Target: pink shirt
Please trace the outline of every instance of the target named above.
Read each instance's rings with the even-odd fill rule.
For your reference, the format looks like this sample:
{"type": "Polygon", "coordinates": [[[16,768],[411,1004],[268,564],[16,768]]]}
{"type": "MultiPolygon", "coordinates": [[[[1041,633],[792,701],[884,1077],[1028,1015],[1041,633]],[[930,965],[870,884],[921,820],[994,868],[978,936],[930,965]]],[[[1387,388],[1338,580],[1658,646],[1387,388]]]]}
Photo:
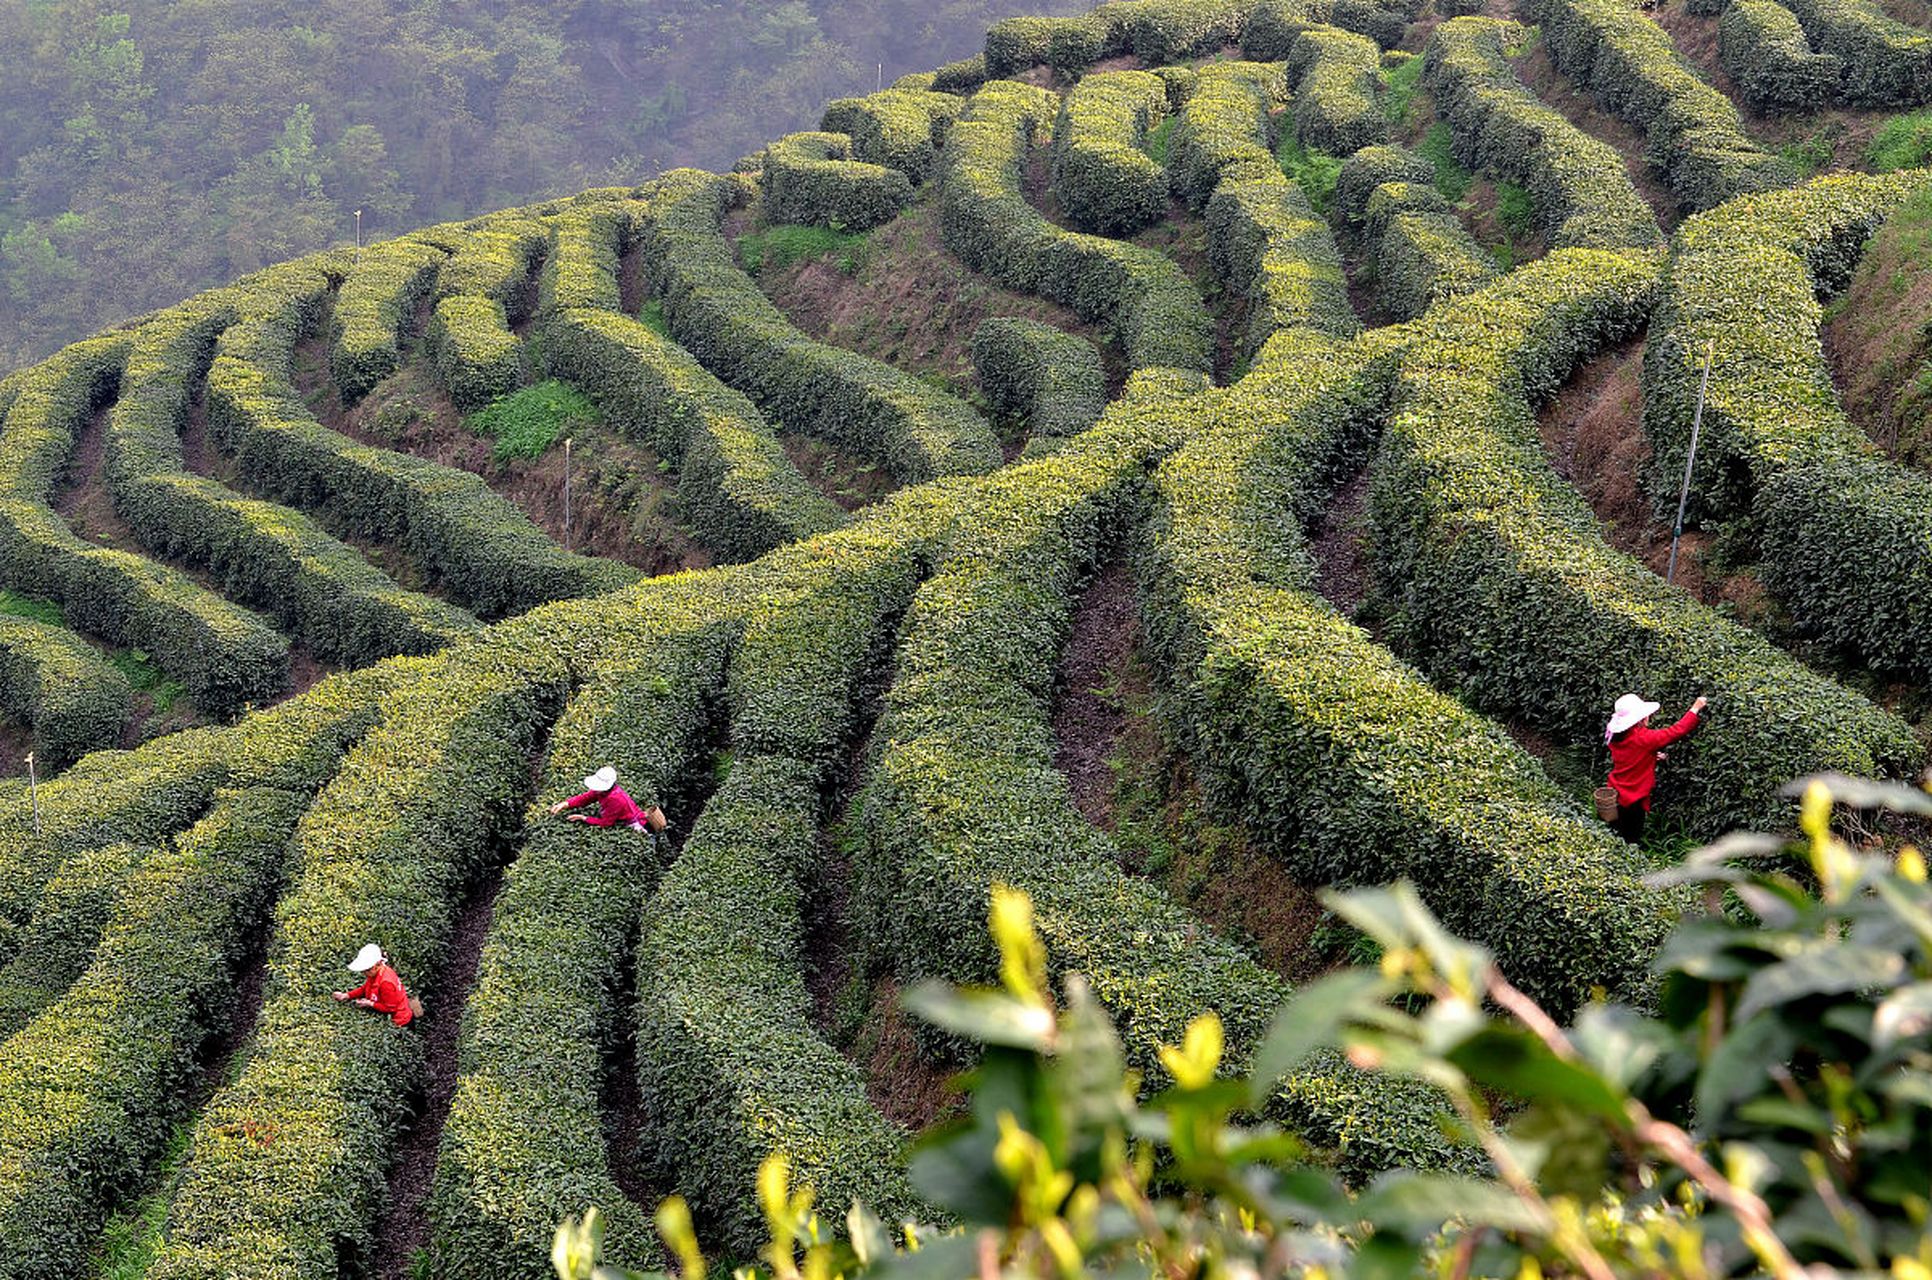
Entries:
{"type": "Polygon", "coordinates": [[[628,794],[621,787],[613,786],[608,792],[588,792],[572,797],[564,802],[567,809],[574,809],[595,803],[599,810],[598,814],[586,817],[586,824],[601,827],[630,824],[642,821],[643,813],[628,794]]]}

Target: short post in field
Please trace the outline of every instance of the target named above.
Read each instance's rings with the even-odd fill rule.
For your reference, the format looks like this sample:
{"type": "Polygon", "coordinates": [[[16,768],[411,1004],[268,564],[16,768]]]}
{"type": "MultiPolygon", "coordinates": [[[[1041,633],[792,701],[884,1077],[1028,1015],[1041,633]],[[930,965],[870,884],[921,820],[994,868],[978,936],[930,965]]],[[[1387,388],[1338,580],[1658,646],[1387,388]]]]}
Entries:
{"type": "Polygon", "coordinates": [[[1687,457],[1679,503],[1675,520],[1666,576],[1667,583],[1674,582],[1674,573],[1686,514],[1689,490],[1701,432],[1701,420],[1705,405],[1715,344],[1714,338],[1708,345],[1701,377],[1699,392],[1693,419],[1693,428],[1687,457]]]}
{"type": "Polygon", "coordinates": [[[355,226],[355,243],[358,254],[362,247],[362,210],[357,208],[354,212],[355,226]]]}
{"type": "Polygon", "coordinates": [[[564,442],[565,464],[563,495],[564,505],[563,528],[563,544],[566,550],[572,549],[572,438],[566,438],[564,442]]]}
{"type": "Polygon", "coordinates": [[[25,758],[29,773],[31,802],[32,806],[34,830],[37,837],[41,834],[41,819],[37,791],[37,771],[34,753],[30,752],[25,758]]]}

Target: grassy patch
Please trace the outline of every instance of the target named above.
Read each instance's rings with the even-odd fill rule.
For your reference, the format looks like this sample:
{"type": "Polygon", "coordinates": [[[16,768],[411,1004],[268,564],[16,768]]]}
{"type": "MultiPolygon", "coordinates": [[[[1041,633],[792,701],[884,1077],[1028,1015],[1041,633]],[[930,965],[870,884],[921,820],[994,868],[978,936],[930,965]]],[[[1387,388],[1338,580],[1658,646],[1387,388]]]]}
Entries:
{"type": "Polygon", "coordinates": [[[1410,123],[1411,105],[1418,90],[1424,63],[1423,57],[1411,55],[1394,65],[1383,67],[1380,74],[1384,85],[1384,107],[1387,117],[1393,126],[1400,127],[1410,123]]]}
{"type": "Polygon", "coordinates": [[[638,321],[662,338],[670,339],[670,334],[661,302],[653,300],[645,303],[638,313],[638,321]]]}
{"type": "Polygon", "coordinates": [[[1527,190],[1512,183],[1502,182],[1497,185],[1497,217],[1500,224],[1514,238],[1527,238],[1535,232],[1535,209],[1533,199],[1527,190]]]}
{"type": "Polygon", "coordinates": [[[819,227],[785,225],[747,233],[739,237],[736,245],[746,270],[755,274],[767,268],[782,269],[799,261],[836,256],[839,269],[846,275],[853,275],[864,264],[867,235],[819,227]]]}
{"type": "Polygon", "coordinates": [[[133,649],[111,654],[109,663],[126,678],[135,692],[149,695],[152,703],[152,714],[157,717],[165,716],[185,693],[185,687],[165,674],[145,650],[133,649]]]}
{"type": "Polygon", "coordinates": [[[1887,121],[1874,137],[1868,148],[1867,156],[1874,170],[1881,173],[1917,166],[1932,158],[1932,108],[1898,115],[1887,121]]]}
{"type": "Polygon", "coordinates": [[[1164,167],[1168,164],[1172,134],[1178,121],[1178,116],[1168,116],[1149,132],[1145,145],[1146,152],[1164,167]]]}
{"type": "Polygon", "coordinates": [[[1445,198],[1453,202],[1459,202],[1466,196],[1474,180],[1472,173],[1456,159],[1453,152],[1451,129],[1447,123],[1439,121],[1429,128],[1416,148],[1417,152],[1435,167],[1435,185],[1445,198]]]}
{"type": "Polygon", "coordinates": [[[89,1280],[143,1280],[157,1258],[176,1173],[189,1148],[192,1132],[189,1125],[181,1124],[176,1126],[151,1191],[115,1213],[104,1226],[93,1265],[85,1272],[89,1280]]]}
{"type": "Polygon", "coordinates": [[[500,399],[465,419],[467,429],[495,440],[492,456],[500,461],[510,458],[537,459],[571,428],[594,425],[600,420],[595,408],[583,394],[557,380],[547,380],[500,399]]]}
{"type": "Polygon", "coordinates": [[[1326,216],[1330,209],[1343,160],[1325,153],[1307,149],[1290,133],[1285,133],[1276,153],[1284,173],[1301,187],[1317,213],[1326,216]]]}
{"type": "Polygon", "coordinates": [[[0,589],[0,616],[18,617],[54,626],[65,626],[64,614],[58,604],[38,598],[25,596],[0,589]]]}
{"type": "Polygon", "coordinates": [[[1802,178],[1809,178],[1821,172],[1832,160],[1832,145],[1821,133],[1814,133],[1803,139],[1785,143],[1778,148],[1778,155],[1798,171],[1802,178]]]}

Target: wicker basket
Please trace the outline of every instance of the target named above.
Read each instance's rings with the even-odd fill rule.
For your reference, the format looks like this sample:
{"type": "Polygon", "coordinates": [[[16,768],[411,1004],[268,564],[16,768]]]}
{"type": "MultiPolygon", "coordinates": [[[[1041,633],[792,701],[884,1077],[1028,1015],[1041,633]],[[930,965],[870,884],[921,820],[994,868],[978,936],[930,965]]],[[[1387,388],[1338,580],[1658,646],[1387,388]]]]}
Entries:
{"type": "Polygon", "coordinates": [[[1593,794],[1596,809],[1599,816],[1605,823],[1614,823],[1618,819],[1620,812],[1616,791],[1613,787],[1606,785],[1596,789],[1593,794]]]}

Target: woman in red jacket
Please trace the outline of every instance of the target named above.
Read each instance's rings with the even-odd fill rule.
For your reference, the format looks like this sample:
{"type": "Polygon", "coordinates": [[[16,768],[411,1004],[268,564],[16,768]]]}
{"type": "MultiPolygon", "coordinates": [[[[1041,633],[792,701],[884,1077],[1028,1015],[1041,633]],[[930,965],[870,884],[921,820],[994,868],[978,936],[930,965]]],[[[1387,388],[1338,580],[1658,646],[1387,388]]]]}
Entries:
{"type": "Polygon", "coordinates": [[[332,992],[336,1001],[352,1001],[359,1006],[375,1010],[389,1016],[397,1026],[407,1026],[414,1019],[412,1005],[399,975],[375,943],[365,944],[348,966],[351,972],[367,974],[363,984],[353,990],[332,992]]]}
{"type": "Polygon", "coordinates": [[[1708,701],[1700,695],[1683,718],[1666,729],[1649,728],[1649,719],[1660,706],[1635,694],[1626,694],[1619,699],[1604,734],[1613,761],[1608,782],[1616,794],[1619,814],[1612,828],[1631,844],[1640,844],[1655,782],[1655,770],[1663,749],[1693,732],[1708,701]]]}

